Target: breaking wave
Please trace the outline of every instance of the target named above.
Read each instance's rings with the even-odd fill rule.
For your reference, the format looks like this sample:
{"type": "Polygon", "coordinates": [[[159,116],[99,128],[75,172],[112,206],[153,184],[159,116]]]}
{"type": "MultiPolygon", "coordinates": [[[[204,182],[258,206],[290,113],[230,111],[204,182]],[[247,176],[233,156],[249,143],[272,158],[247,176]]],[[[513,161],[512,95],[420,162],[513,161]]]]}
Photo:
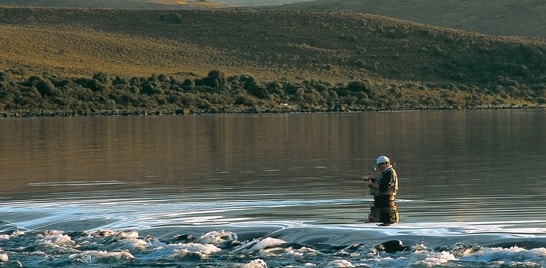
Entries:
{"type": "Polygon", "coordinates": [[[358,202],[350,199],[322,200],[200,202],[174,202],[170,200],[144,200],[119,198],[100,200],[71,200],[10,202],[0,205],[0,217],[6,221],[0,222],[0,265],[19,267],[68,267],[92,265],[96,267],[152,267],[156,266],[247,267],[454,267],[469,266],[492,267],[543,267],[546,263],[546,246],[544,221],[448,223],[402,223],[389,226],[379,226],[373,223],[322,223],[300,220],[264,220],[256,217],[256,209],[265,214],[280,207],[283,214],[292,209],[349,205],[358,202]]]}

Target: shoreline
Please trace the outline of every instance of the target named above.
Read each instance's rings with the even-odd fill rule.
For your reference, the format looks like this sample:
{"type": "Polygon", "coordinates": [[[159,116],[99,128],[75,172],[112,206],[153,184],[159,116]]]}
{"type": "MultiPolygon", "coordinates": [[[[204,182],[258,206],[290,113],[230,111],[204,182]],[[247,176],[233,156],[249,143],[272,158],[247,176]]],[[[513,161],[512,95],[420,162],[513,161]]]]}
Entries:
{"type": "Polygon", "coordinates": [[[22,111],[6,111],[0,112],[0,119],[5,118],[57,118],[80,117],[120,116],[131,117],[158,116],[217,115],[257,114],[301,114],[324,113],[357,113],[380,112],[404,112],[427,111],[434,111],[443,110],[447,111],[476,110],[521,110],[546,109],[546,107],[542,106],[531,107],[525,106],[517,106],[479,107],[472,107],[448,107],[426,108],[402,109],[345,109],[339,110],[332,108],[321,108],[319,107],[306,109],[280,108],[271,108],[257,109],[253,108],[241,109],[233,109],[229,111],[221,111],[197,109],[156,110],[158,109],[145,110],[114,110],[92,111],[44,111],[40,112],[22,111]]]}

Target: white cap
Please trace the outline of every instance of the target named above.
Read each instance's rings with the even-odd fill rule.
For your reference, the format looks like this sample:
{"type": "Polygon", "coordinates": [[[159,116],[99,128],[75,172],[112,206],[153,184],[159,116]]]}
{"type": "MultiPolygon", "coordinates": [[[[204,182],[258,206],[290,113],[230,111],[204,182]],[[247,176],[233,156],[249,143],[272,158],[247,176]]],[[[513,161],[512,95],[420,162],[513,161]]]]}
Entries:
{"type": "Polygon", "coordinates": [[[379,165],[383,163],[390,163],[390,159],[386,156],[379,156],[376,160],[376,165],[375,163],[374,169],[378,168],[379,165]]]}

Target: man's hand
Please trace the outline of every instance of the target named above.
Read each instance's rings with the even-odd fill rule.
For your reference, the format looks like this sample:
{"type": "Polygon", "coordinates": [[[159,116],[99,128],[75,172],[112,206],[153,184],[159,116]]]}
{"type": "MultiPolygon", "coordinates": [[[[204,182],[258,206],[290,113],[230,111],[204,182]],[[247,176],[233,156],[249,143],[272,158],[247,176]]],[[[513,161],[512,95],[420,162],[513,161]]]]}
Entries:
{"type": "Polygon", "coordinates": [[[366,182],[367,185],[372,188],[379,189],[379,185],[375,182],[376,181],[372,179],[368,179],[366,182]]]}

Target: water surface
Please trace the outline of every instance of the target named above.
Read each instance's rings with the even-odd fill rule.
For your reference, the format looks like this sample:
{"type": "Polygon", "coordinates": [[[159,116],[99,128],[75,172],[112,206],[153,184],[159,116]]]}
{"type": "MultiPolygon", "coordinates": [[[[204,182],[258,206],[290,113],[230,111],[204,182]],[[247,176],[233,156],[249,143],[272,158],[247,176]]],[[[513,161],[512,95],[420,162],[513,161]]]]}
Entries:
{"type": "Polygon", "coordinates": [[[546,168],[544,164],[546,113],[542,110],[486,110],[482,111],[440,111],[321,114],[240,115],[137,117],[109,117],[0,119],[0,261],[10,265],[20,263],[26,266],[75,266],[85,264],[111,266],[190,265],[239,267],[244,265],[293,266],[421,266],[454,267],[464,265],[532,267],[544,265],[546,168]],[[387,154],[395,162],[400,181],[400,192],[397,200],[400,216],[399,224],[385,226],[366,222],[371,200],[360,177],[376,174],[372,167],[376,156],[387,154]],[[405,246],[389,253],[377,245],[397,239],[405,246]]]}

